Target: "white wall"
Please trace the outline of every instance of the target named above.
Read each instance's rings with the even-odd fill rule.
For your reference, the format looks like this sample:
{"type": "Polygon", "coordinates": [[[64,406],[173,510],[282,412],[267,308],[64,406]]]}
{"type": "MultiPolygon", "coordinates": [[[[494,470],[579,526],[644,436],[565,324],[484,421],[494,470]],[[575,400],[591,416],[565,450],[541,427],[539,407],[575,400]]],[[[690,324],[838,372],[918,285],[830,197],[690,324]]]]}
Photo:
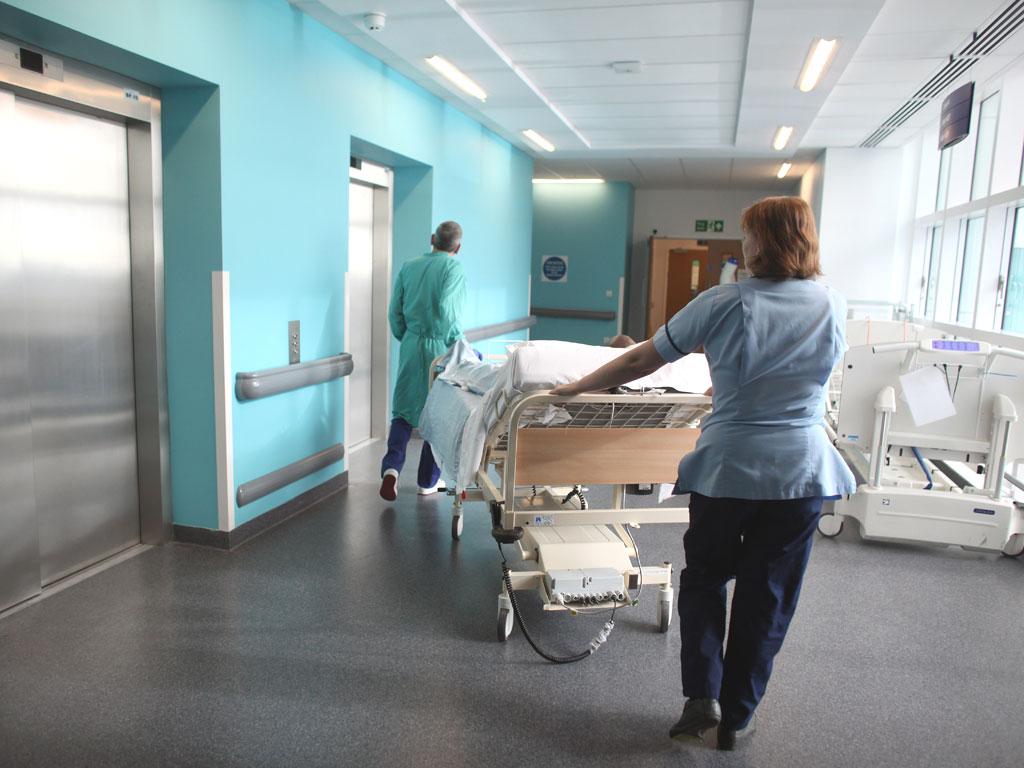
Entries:
{"type": "Polygon", "coordinates": [[[820,229],[823,188],[824,164],[825,153],[822,152],[800,179],[799,196],[810,205],[814,214],[816,223],[820,229]]]}
{"type": "Polygon", "coordinates": [[[667,190],[638,189],[636,193],[634,207],[633,243],[630,261],[627,312],[625,331],[639,338],[644,336],[646,319],[648,256],[647,239],[657,230],[657,237],[709,239],[739,239],[743,236],[740,227],[740,216],[744,208],[767,196],[781,194],[778,190],[741,189],[719,190],[675,189],[667,190]],[[695,224],[696,219],[722,220],[725,226],[723,232],[696,232],[695,224]]]}
{"type": "Polygon", "coordinates": [[[659,190],[638,189],[636,193],[634,219],[634,242],[646,243],[653,230],[657,228],[659,237],[680,238],[700,238],[739,239],[743,236],[740,227],[740,217],[742,210],[762,198],[780,192],[761,190],[695,190],[691,189],[659,190]],[[720,220],[724,221],[724,231],[720,233],[697,233],[694,222],[699,219],[720,220]]]}
{"type": "Polygon", "coordinates": [[[898,216],[902,201],[901,188],[902,152],[898,149],[854,149],[829,149],[825,152],[820,227],[822,269],[825,274],[824,281],[837,289],[849,300],[899,301],[906,269],[897,253],[898,216]]]}

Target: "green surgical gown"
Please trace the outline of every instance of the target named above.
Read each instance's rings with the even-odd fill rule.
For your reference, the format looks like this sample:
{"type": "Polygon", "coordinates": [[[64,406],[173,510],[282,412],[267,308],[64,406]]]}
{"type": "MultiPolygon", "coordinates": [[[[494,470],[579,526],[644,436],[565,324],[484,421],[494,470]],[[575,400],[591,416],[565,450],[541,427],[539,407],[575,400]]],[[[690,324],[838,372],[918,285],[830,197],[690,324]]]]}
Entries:
{"type": "Polygon", "coordinates": [[[466,294],[465,276],[462,266],[452,255],[442,252],[434,252],[412,259],[403,265],[396,280],[389,312],[390,328],[400,343],[400,356],[392,407],[393,418],[400,418],[416,427],[428,393],[430,363],[443,354],[462,336],[460,321],[466,294]]]}

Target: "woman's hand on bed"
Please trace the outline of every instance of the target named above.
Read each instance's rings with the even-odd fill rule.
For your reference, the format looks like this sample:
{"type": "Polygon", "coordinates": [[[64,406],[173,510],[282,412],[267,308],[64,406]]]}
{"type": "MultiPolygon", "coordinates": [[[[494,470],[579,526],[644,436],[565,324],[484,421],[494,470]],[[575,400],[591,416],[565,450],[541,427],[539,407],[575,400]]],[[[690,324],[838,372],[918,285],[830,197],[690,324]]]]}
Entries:
{"type": "Polygon", "coordinates": [[[550,390],[550,394],[558,396],[569,397],[583,393],[578,386],[578,382],[572,382],[566,384],[560,385],[550,390]]]}
{"type": "Polygon", "coordinates": [[[665,362],[655,348],[652,341],[648,340],[631,348],[623,354],[578,381],[556,387],[550,393],[559,396],[573,396],[587,392],[606,391],[644,377],[663,366],[665,362]]]}

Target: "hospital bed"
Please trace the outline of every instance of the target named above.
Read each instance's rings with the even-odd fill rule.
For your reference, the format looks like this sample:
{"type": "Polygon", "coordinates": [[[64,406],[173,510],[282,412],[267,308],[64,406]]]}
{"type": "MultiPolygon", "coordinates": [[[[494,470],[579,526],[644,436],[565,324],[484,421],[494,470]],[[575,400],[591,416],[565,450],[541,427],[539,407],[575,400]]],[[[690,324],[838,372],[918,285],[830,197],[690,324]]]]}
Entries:
{"type": "MultiPolygon", "coordinates": [[[[545,611],[594,612],[633,605],[642,586],[656,589],[658,630],[667,632],[673,612],[672,564],[642,565],[630,528],[646,523],[688,523],[688,509],[675,507],[626,508],[625,486],[640,483],[675,483],[679,459],[696,446],[699,419],[711,410],[709,396],[656,389],[564,397],[550,395],[549,387],[534,389],[518,380],[512,385],[519,357],[535,353],[542,341],[514,350],[502,382],[472,397],[451,391],[459,382],[436,376],[443,361],[438,359],[422,427],[443,467],[457,450],[462,466],[446,472],[454,494],[452,534],[456,540],[462,535],[466,502],[486,502],[493,535],[500,545],[512,545],[528,568],[506,571],[498,599],[497,638],[505,642],[514,625],[514,592],[537,592],[545,611]],[[438,434],[437,421],[458,428],[457,410],[432,418],[435,403],[455,397],[467,399],[462,442],[458,445],[438,434]],[[583,488],[587,485],[609,485],[612,489],[610,507],[594,508],[588,504],[583,488]],[[472,425],[484,426],[482,441],[467,438],[472,425]]],[[[606,350],[589,362],[577,362],[577,371],[563,354],[556,357],[568,380],[599,366],[611,352],[606,350]]],[[[709,383],[704,358],[689,362],[688,388],[704,390],[709,383]]]]}
{"type": "Polygon", "coordinates": [[[928,338],[925,331],[922,338],[852,346],[845,356],[834,428],[835,443],[859,479],[855,494],[841,499],[819,521],[819,531],[827,537],[838,535],[846,518],[856,520],[863,538],[951,545],[1016,555],[1024,551],[1024,519],[1019,469],[1024,453],[1024,439],[1018,426],[1018,404],[1024,392],[1024,352],[966,339],[928,338]],[[931,395],[916,392],[910,376],[925,369],[934,380],[945,381],[945,392],[931,395]],[[915,421],[911,406],[926,410],[941,405],[947,397],[952,413],[932,421],[922,417],[915,421]]]}

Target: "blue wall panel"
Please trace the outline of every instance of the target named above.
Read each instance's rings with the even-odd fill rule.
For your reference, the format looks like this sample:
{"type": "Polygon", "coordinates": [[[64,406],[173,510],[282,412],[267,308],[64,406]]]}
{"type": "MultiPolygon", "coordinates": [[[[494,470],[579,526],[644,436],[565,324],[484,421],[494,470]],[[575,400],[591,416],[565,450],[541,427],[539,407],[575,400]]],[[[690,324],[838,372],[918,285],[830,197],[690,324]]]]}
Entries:
{"type": "MultiPolygon", "coordinates": [[[[446,217],[461,221],[466,231],[463,257],[471,290],[466,327],[525,316],[530,265],[532,161],[527,155],[289,5],[285,0],[94,0],[15,0],[0,6],[0,31],[164,87],[165,142],[172,128],[185,138],[202,133],[210,143],[189,153],[165,147],[165,235],[168,264],[167,321],[173,500],[176,522],[213,528],[217,526],[210,336],[210,270],[230,271],[233,370],[255,370],[287,363],[287,321],[301,320],[303,360],[341,351],[344,337],[343,279],[347,262],[348,161],[355,137],[403,157],[409,166],[396,172],[395,265],[429,247],[430,227],[446,217]],[[195,255],[186,246],[202,243],[195,255]]],[[[234,477],[239,484],[343,440],[342,382],[234,406],[234,477]]],[[[236,511],[239,524],[318,484],[339,470],[335,466],[236,511]]]]}
{"type": "MultiPolygon", "coordinates": [[[[628,183],[580,185],[534,184],[533,275],[532,305],[537,307],[618,312],[620,286],[619,281],[626,273],[627,255],[632,232],[634,190],[628,183]],[[544,255],[568,256],[568,278],[566,283],[542,282],[541,263],[544,255]]],[[[530,337],[537,339],[557,339],[593,344],[600,344],[617,333],[617,321],[603,321],[548,318],[540,318],[530,337]]]]}

